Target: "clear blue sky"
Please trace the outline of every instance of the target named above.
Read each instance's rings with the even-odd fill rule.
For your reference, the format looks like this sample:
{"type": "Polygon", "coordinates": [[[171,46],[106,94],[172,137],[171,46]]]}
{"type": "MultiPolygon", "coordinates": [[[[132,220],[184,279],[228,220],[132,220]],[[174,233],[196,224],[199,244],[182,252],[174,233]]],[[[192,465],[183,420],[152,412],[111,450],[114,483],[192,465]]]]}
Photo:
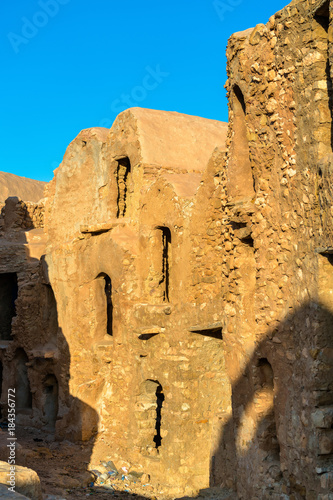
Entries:
{"type": "Polygon", "coordinates": [[[223,86],[226,79],[226,67],[225,51],[228,39],[231,34],[268,21],[269,17],[287,4],[287,0],[271,0],[267,3],[260,0],[219,0],[220,10],[215,7],[214,0],[2,0],[0,10],[0,29],[3,71],[1,86],[2,147],[0,170],[41,180],[50,181],[53,171],[61,161],[68,143],[83,129],[95,126],[110,126],[119,112],[131,106],[136,106],[174,111],[227,121],[227,103],[223,86]]]}

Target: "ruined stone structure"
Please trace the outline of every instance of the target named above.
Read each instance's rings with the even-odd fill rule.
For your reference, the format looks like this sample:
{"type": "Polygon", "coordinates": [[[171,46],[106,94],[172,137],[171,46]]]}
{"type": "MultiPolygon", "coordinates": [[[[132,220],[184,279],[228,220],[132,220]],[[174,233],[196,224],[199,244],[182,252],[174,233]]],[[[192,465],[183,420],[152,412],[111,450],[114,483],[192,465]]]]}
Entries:
{"type": "Polygon", "coordinates": [[[36,206],[9,197],[2,212],[0,248],[0,278],[2,394],[15,380],[22,424],[48,427],[59,438],[89,441],[92,447],[91,466],[106,458],[150,474],[152,483],[173,497],[212,485],[234,489],[241,499],[283,498],[328,500],[333,497],[333,243],[331,178],[332,166],[332,8],[327,0],[294,1],[264,24],[231,37],[228,46],[228,72],[229,124],[173,113],[134,108],[119,114],[111,130],[96,128],[82,131],[68,148],[43,201],[36,206]]]}

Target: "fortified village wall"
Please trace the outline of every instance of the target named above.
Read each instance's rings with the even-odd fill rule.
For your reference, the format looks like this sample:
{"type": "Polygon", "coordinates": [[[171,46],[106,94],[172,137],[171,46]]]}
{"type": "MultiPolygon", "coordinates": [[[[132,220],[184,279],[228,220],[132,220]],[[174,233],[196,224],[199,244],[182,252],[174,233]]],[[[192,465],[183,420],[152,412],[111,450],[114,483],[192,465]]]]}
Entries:
{"type": "Polygon", "coordinates": [[[16,381],[19,424],[47,428],[56,438],[89,441],[92,448],[91,467],[106,459],[149,473],[153,484],[171,497],[210,486],[222,486],[236,491],[240,499],[285,499],[330,500],[333,496],[333,248],[331,174],[333,166],[332,143],[332,1],[295,1],[270,18],[268,24],[233,35],[227,44],[229,124],[168,112],[132,108],[120,114],[111,129],[94,128],[82,131],[71,144],[45,193],[46,198],[37,205],[9,197],[2,211],[0,245],[0,319],[2,387],[2,411],[5,416],[7,387],[16,381]]]}

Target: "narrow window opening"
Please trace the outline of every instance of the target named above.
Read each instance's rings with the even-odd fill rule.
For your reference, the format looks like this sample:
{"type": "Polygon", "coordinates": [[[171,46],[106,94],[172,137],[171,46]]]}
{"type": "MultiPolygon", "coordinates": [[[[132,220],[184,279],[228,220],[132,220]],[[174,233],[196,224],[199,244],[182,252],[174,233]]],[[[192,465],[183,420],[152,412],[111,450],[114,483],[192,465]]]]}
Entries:
{"type": "Polygon", "coordinates": [[[113,315],[112,294],[112,286],[110,277],[106,274],[104,278],[105,282],[105,292],[107,308],[107,334],[111,336],[112,336],[113,332],[113,315]]]}
{"type": "Polygon", "coordinates": [[[159,227],[158,229],[161,233],[162,246],[162,250],[161,255],[162,259],[161,274],[159,284],[159,288],[162,288],[162,302],[169,302],[170,284],[170,260],[171,238],[171,233],[169,228],[165,227],[159,227]]]}
{"type": "Polygon", "coordinates": [[[28,367],[27,369],[28,358],[24,350],[20,349],[16,352],[15,359],[16,376],[15,378],[16,400],[17,410],[27,410],[32,408],[32,396],[28,374],[28,367]]]}
{"type": "Polygon", "coordinates": [[[156,423],[155,427],[156,433],[153,440],[155,443],[156,450],[157,449],[161,446],[162,439],[161,432],[162,410],[162,406],[165,398],[163,392],[162,386],[159,384],[156,390],[156,423]]]}
{"type": "Polygon", "coordinates": [[[6,273],[4,274],[0,274],[0,340],[12,340],[12,320],[15,315],[16,317],[16,308],[15,303],[18,296],[18,292],[17,273],[6,273]]]}
{"type": "Polygon", "coordinates": [[[117,204],[118,209],[117,210],[117,217],[125,217],[127,211],[128,199],[129,182],[130,178],[131,168],[129,158],[123,158],[118,161],[118,165],[116,174],[117,180],[118,193],[117,204]]]}
{"type": "Polygon", "coordinates": [[[102,279],[104,282],[105,309],[106,313],[106,332],[109,336],[113,336],[113,313],[112,290],[112,284],[111,279],[108,275],[104,273],[100,273],[97,277],[97,279],[102,279]]]}
{"type": "Polygon", "coordinates": [[[43,410],[46,423],[46,428],[54,432],[58,411],[58,382],[55,376],[52,373],[51,375],[47,375],[44,381],[43,388],[44,406],[43,410]]]}

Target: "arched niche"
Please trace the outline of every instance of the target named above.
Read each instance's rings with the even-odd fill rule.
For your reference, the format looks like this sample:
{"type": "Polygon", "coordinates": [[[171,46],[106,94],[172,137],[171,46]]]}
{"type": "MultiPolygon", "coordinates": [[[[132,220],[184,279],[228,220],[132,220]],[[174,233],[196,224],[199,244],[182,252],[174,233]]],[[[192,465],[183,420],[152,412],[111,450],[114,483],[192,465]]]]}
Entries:
{"type": "Polygon", "coordinates": [[[258,390],[256,398],[257,404],[257,411],[261,416],[258,429],[259,447],[266,455],[265,461],[269,462],[280,462],[280,448],[277,434],[277,430],[274,407],[274,373],[271,365],[267,358],[259,358],[257,365],[257,386],[258,390]]]}
{"type": "Polygon", "coordinates": [[[43,415],[46,422],[46,428],[52,431],[56,430],[55,429],[55,425],[58,413],[58,383],[57,379],[54,374],[50,374],[45,377],[43,384],[43,415]]]}
{"type": "Polygon", "coordinates": [[[28,358],[25,352],[21,347],[16,352],[14,357],[15,375],[15,385],[16,407],[18,412],[31,409],[32,407],[32,396],[28,374],[28,367],[27,369],[28,358]]]}

